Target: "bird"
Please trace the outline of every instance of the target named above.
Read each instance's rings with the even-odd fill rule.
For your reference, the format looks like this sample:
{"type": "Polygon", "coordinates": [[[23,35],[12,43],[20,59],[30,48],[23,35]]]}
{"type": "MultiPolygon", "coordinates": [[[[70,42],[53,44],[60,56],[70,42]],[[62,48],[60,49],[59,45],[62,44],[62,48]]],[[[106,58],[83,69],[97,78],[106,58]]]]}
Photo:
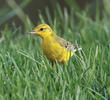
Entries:
{"type": "Polygon", "coordinates": [[[41,37],[42,39],[42,48],[43,52],[50,61],[52,64],[53,66],[54,64],[56,61],[56,60],[60,63],[67,64],[71,56],[73,56],[73,55],[77,50],[81,50],[83,48],[78,47],[66,40],[56,35],[56,33],[52,30],[50,26],[46,24],[41,24],[37,26],[33,29],[34,30],[28,33],[33,34],[34,34],[41,37]]]}

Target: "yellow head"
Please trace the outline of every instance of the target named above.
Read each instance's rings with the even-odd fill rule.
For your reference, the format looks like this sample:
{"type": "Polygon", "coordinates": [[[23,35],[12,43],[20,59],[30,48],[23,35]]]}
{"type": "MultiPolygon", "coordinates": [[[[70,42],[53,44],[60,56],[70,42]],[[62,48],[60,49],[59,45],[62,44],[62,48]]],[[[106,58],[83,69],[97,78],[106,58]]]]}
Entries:
{"type": "Polygon", "coordinates": [[[40,36],[42,38],[44,38],[51,35],[53,31],[52,30],[49,26],[50,25],[45,24],[41,24],[37,26],[36,26],[34,30],[31,32],[28,33],[39,35],[37,36],[40,36]]]}

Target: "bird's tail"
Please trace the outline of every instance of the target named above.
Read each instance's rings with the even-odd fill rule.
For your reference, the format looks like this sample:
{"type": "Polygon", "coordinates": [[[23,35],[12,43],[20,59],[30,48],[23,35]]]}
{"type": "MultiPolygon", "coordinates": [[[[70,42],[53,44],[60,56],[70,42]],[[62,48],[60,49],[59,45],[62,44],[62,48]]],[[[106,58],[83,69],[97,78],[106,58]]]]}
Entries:
{"type": "Polygon", "coordinates": [[[79,51],[83,49],[80,47],[77,48],[78,52],[79,51]]]}
{"type": "Polygon", "coordinates": [[[74,50],[74,52],[82,50],[82,48],[80,47],[75,47],[74,50]]]}

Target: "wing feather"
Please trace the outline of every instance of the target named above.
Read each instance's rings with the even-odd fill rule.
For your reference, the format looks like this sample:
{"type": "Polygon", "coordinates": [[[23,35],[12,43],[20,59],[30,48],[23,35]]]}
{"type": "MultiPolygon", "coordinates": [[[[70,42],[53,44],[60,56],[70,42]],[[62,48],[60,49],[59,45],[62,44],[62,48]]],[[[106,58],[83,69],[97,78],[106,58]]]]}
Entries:
{"type": "Polygon", "coordinates": [[[75,52],[77,48],[76,47],[75,45],[66,40],[64,40],[64,39],[57,36],[56,35],[55,42],[57,42],[63,47],[70,51],[71,51],[75,52]]]}

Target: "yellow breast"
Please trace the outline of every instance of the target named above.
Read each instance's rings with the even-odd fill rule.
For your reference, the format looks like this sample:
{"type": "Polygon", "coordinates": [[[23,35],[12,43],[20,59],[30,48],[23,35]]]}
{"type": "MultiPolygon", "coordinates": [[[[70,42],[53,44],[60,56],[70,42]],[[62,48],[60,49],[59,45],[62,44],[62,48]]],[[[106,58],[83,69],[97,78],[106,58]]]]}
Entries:
{"type": "Polygon", "coordinates": [[[58,43],[55,42],[51,39],[53,38],[49,38],[47,39],[43,39],[42,44],[42,48],[44,53],[47,57],[49,60],[53,61],[57,60],[59,62],[64,63],[68,63],[66,62],[70,59],[68,58],[73,55],[73,53],[68,51],[58,43]]]}

